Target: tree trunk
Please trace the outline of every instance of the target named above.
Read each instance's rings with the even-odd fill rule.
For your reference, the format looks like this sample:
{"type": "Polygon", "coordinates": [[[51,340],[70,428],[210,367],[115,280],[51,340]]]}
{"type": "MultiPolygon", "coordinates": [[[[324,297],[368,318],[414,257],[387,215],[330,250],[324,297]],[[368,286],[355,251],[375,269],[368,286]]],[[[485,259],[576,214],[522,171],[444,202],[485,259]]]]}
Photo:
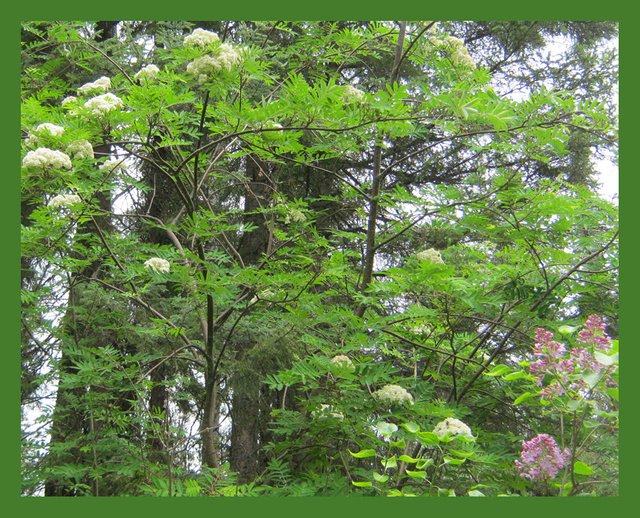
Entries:
{"type": "MultiPolygon", "coordinates": [[[[259,408],[260,380],[253,376],[243,375],[243,369],[239,369],[229,381],[233,393],[231,414],[232,420],[230,458],[231,469],[237,472],[241,483],[248,482],[255,478],[258,468],[259,432],[259,408]]],[[[246,170],[249,181],[246,187],[245,202],[245,222],[254,225],[253,231],[244,233],[237,250],[246,266],[258,263],[262,256],[268,249],[270,234],[264,215],[254,213],[260,208],[268,205],[271,188],[267,174],[266,166],[256,155],[248,155],[246,170]]],[[[244,340],[236,345],[236,361],[241,365],[254,344],[251,340],[244,340]]]]}

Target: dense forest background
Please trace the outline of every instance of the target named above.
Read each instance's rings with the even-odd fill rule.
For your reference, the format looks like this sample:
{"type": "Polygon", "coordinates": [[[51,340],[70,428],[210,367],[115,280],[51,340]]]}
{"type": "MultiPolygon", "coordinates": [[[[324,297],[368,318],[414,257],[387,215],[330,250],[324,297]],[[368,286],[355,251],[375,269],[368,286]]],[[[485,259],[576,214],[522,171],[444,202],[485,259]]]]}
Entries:
{"type": "Polygon", "coordinates": [[[100,21],[96,22],[29,22],[22,24],[22,278],[22,494],[62,496],[385,495],[389,496],[616,495],[618,490],[618,206],[599,195],[597,163],[617,160],[617,23],[602,21],[214,22],[100,21]]]}

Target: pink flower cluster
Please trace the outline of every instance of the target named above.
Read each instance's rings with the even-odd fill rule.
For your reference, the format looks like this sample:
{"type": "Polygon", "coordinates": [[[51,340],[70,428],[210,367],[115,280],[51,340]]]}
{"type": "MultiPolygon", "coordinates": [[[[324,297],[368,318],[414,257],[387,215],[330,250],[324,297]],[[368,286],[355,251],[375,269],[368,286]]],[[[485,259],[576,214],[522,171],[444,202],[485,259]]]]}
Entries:
{"type": "Polygon", "coordinates": [[[516,468],[521,477],[531,480],[543,480],[553,478],[566,464],[570,458],[570,453],[568,449],[561,450],[554,439],[550,436],[546,434],[540,434],[528,441],[523,441],[523,448],[521,453],[520,460],[515,461],[516,468]]]}
{"type": "Polygon", "coordinates": [[[611,347],[611,340],[604,332],[605,326],[601,318],[596,315],[590,315],[582,329],[575,340],[586,347],[575,347],[568,352],[563,344],[553,340],[554,334],[539,327],[535,333],[533,354],[537,359],[529,365],[529,369],[536,379],[536,383],[542,388],[541,395],[543,399],[548,399],[565,394],[568,390],[577,391],[586,387],[584,380],[571,375],[578,373],[600,373],[603,367],[593,356],[593,351],[607,352],[611,347]],[[543,388],[543,381],[546,375],[553,379],[543,388]]]}

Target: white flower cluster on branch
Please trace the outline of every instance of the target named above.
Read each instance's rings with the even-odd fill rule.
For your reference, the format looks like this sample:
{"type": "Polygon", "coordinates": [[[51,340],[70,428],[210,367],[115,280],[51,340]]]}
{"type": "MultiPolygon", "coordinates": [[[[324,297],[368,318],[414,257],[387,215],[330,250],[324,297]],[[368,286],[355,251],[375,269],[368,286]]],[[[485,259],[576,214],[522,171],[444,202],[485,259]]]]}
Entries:
{"type": "Polygon", "coordinates": [[[41,137],[49,136],[50,137],[61,137],[64,133],[64,127],[50,123],[42,123],[32,130],[32,131],[25,141],[25,144],[29,146],[35,145],[39,142],[41,137]]]}
{"type": "Polygon", "coordinates": [[[111,87],[111,81],[109,77],[103,76],[96,80],[97,81],[87,83],[78,88],[77,90],[79,94],[88,94],[97,91],[107,92],[111,87]]]}
{"type": "MultiPolygon", "coordinates": [[[[195,77],[199,83],[203,83],[212,75],[223,69],[230,71],[242,62],[245,48],[231,45],[226,43],[222,43],[216,47],[212,47],[210,53],[195,59],[187,65],[187,73],[195,77]]],[[[205,48],[219,41],[218,35],[212,32],[201,29],[195,29],[192,34],[184,38],[184,45],[187,47],[196,47],[205,48]]]]}
{"type": "Polygon", "coordinates": [[[67,147],[66,151],[72,158],[77,159],[94,159],[94,153],[92,144],[87,140],[79,140],[71,143],[67,147]]]}
{"type": "Polygon", "coordinates": [[[192,33],[184,38],[183,43],[185,47],[205,47],[215,42],[219,41],[219,37],[216,33],[199,28],[196,28],[192,33]]]}
{"type": "Polygon", "coordinates": [[[116,109],[124,107],[122,100],[112,93],[106,93],[92,98],[85,102],[84,107],[89,109],[94,115],[100,115],[107,113],[116,109]]]}
{"type": "Polygon", "coordinates": [[[99,166],[99,170],[100,169],[107,172],[116,172],[124,168],[124,164],[122,159],[113,159],[113,158],[106,161],[99,166]]]}
{"type": "Polygon", "coordinates": [[[155,272],[164,273],[169,273],[170,269],[170,263],[166,260],[158,257],[154,257],[149,259],[144,263],[144,267],[151,270],[155,272]]]}
{"type": "Polygon", "coordinates": [[[69,156],[63,152],[42,147],[33,151],[29,151],[22,160],[22,167],[32,169],[42,170],[53,169],[72,169],[72,164],[69,156]]]}
{"type": "Polygon", "coordinates": [[[75,96],[67,96],[61,101],[61,105],[64,107],[68,107],[77,103],[77,97],[75,96]]]}
{"type": "Polygon", "coordinates": [[[437,48],[447,53],[452,64],[457,67],[473,70],[477,67],[473,59],[469,53],[462,39],[451,36],[446,36],[444,39],[430,38],[430,42],[437,48]]]}
{"type": "Polygon", "coordinates": [[[152,81],[156,79],[160,71],[160,69],[154,64],[149,64],[143,68],[134,75],[134,79],[141,82],[145,80],[152,81]]]}
{"type": "Polygon", "coordinates": [[[352,361],[348,356],[344,355],[337,355],[332,358],[331,359],[332,363],[342,368],[350,369],[351,370],[355,369],[355,367],[352,361]]]}
{"type": "Polygon", "coordinates": [[[64,127],[50,123],[44,123],[39,125],[35,128],[34,132],[41,135],[47,133],[54,137],[58,137],[64,135],[64,127]]]}
{"type": "Polygon", "coordinates": [[[47,206],[51,208],[66,207],[74,205],[81,203],[81,199],[78,195],[70,194],[65,195],[56,195],[48,202],[47,206]]]}
{"type": "Polygon", "coordinates": [[[416,253],[416,258],[421,261],[426,261],[438,264],[444,264],[440,252],[432,248],[416,253]]]}
{"type": "Polygon", "coordinates": [[[286,215],[284,221],[285,224],[288,224],[292,222],[297,223],[301,223],[306,221],[306,217],[303,212],[297,209],[290,209],[286,215]]]}
{"type": "Polygon", "coordinates": [[[359,102],[363,100],[365,93],[361,90],[352,86],[353,85],[347,85],[344,90],[342,97],[345,102],[359,102]]]}
{"type": "Polygon", "coordinates": [[[456,66],[464,68],[475,69],[476,65],[469,53],[462,39],[450,36],[446,40],[451,62],[456,66]]]}
{"type": "Polygon", "coordinates": [[[474,439],[471,429],[463,422],[454,418],[447,418],[444,420],[437,424],[433,431],[433,433],[440,437],[460,435],[470,439],[474,439]]]}
{"type": "Polygon", "coordinates": [[[391,405],[401,405],[407,403],[413,404],[413,396],[405,389],[399,385],[389,384],[374,392],[372,395],[379,402],[391,405]]]}

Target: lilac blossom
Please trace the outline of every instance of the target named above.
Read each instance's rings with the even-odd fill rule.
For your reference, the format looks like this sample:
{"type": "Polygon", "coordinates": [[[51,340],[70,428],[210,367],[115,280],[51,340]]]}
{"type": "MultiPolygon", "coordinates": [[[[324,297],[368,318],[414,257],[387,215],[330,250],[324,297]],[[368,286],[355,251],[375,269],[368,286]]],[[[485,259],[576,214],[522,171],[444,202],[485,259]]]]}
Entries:
{"type": "Polygon", "coordinates": [[[546,434],[540,434],[528,441],[523,441],[523,448],[521,453],[520,460],[515,461],[516,468],[521,477],[531,480],[543,480],[553,478],[566,465],[570,458],[570,453],[568,449],[561,450],[554,439],[550,436],[546,434]]]}
{"type": "Polygon", "coordinates": [[[587,320],[583,329],[578,335],[576,339],[578,342],[587,345],[592,345],[601,351],[608,351],[611,347],[611,340],[605,333],[605,324],[599,316],[595,315],[590,315],[587,320]]]}
{"type": "Polygon", "coordinates": [[[594,351],[608,352],[611,347],[611,339],[604,333],[605,325],[600,317],[596,315],[590,315],[587,320],[582,331],[578,334],[576,341],[585,347],[577,346],[568,351],[563,344],[553,340],[554,334],[541,328],[536,329],[534,341],[533,355],[535,360],[530,363],[529,370],[534,377],[537,385],[542,388],[541,397],[548,400],[556,396],[562,396],[569,390],[576,392],[588,387],[583,378],[577,375],[587,373],[600,374],[604,366],[594,358],[594,351]]]}

